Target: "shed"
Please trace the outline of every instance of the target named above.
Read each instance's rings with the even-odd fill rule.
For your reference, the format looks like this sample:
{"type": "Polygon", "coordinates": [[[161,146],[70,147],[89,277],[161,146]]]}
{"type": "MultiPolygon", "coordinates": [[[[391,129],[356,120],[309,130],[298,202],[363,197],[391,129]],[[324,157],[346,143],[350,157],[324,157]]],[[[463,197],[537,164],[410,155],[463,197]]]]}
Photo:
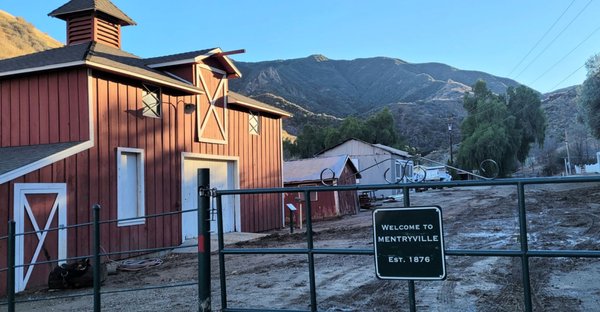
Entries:
{"type": "MultiPolygon", "coordinates": [[[[284,162],[283,170],[284,176],[284,187],[291,187],[333,185],[355,185],[356,181],[359,176],[357,169],[347,155],[325,157],[297,160],[284,162]]],[[[310,200],[312,213],[311,214],[312,220],[320,220],[347,215],[356,214],[359,208],[357,193],[354,191],[324,191],[320,192],[312,192],[310,200]]],[[[302,221],[306,216],[306,206],[303,192],[285,193],[284,200],[285,204],[294,204],[299,211],[298,216],[302,221]]]]}
{"type": "MultiPolygon", "coordinates": [[[[321,157],[329,156],[348,155],[361,174],[361,179],[357,183],[363,185],[394,183],[398,181],[407,182],[401,178],[412,174],[413,163],[408,152],[384,145],[380,144],[373,144],[357,139],[352,138],[320,152],[317,155],[321,157]],[[407,174],[403,175],[404,171],[407,174]]],[[[401,193],[401,190],[379,190],[374,192],[376,197],[385,197],[401,193]]]]}

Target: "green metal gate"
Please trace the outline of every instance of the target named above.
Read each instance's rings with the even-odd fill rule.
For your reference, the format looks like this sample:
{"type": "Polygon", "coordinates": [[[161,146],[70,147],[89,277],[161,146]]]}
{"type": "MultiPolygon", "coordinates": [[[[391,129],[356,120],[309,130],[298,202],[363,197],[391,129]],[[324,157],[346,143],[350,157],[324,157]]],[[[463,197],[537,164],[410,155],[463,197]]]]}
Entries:
{"type": "MultiPolygon", "coordinates": [[[[560,257],[573,258],[600,258],[600,251],[594,250],[530,250],[528,239],[526,200],[525,185],[534,185],[570,183],[600,182],[600,176],[587,176],[585,177],[552,178],[508,179],[445,182],[431,183],[393,184],[354,186],[323,186],[292,188],[277,188],[242,190],[217,190],[213,192],[205,192],[205,196],[215,196],[217,201],[217,222],[219,226],[218,249],[220,275],[221,303],[222,311],[296,311],[294,310],[272,310],[267,307],[258,309],[254,309],[229,306],[227,296],[226,269],[226,255],[242,255],[259,254],[306,255],[308,261],[310,302],[310,309],[305,311],[317,311],[317,292],[315,270],[315,255],[355,255],[374,256],[374,249],[327,249],[314,247],[313,230],[313,224],[311,220],[311,207],[310,194],[314,192],[333,191],[349,191],[399,189],[403,190],[403,207],[410,207],[410,190],[426,186],[431,188],[436,187],[448,188],[474,186],[515,186],[518,196],[518,221],[520,250],[504,250],[488,249],[484,250],[466,249],[445,249],[445,255],[449,257],[502,257],[519,258],[521,265],[521,279],[524,307],[524,311],[532,311],[532,295],[529,258],[556,258],[560,257]],[[306,248],[225,248],[222,232],[222,217],[221,213],[222,197],[227,196],[274,193],[285,193],[288,192],[304,192],[307,219],[306,226],[306,248]]],[[[416,311],[415,288],[414,281],[408,281],[408,298],[410,311],[416,311]]]]}

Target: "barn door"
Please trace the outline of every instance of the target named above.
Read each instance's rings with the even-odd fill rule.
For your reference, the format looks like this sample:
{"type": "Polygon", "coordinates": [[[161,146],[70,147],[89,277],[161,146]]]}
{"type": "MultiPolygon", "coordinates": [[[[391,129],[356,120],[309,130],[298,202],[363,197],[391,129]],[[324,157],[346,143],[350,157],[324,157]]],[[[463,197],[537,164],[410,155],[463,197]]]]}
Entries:
{"type": "Polygon", "coordinates": [[[22,291],[28,286],[40,286],[47,284],[48,274],[57,263],[49,263],[29,265],[33,263],[67,258],[67,230],[63,230],[44,232],[37,232],[49,229],[67,226],[66,183],[48,184],[26,183],[14,185],[14,216],[16,223],[16,233],[36,232],[26,235],[17,235],[16,240],[16,270],[15,287],[16,291],[22,291]]]}
{"type": "MultiPolygon", "coordinates": [[[[228,189],[233,189],[235,186],[235,173],[233,161],[205,159],[200,159],[188,158],[184,160],[182,186],[182,202],[183,210],[198,209],[198,194],[197,173],[199,168],[208,168],[210,171],[210,187],[221,190],[228,189]]],[[[238,218],[239,220],[239,209],[235,199],[231,196],[222,196],[223,226],[224,232],[230,232],[239,231],[238,218]]],[[[198,237],[197,225],[197,211],[182,213],[182,238],[184,242],[187,239],[198,237]]],[[[211,213],[210,232],[217,233],[216,212],[216,198],[211,197],[210,205],[211,213]]]]}
{"type": "Polygon", "coordinates": [[[197,80],[200,87],[205,90],[205,94],[199,95],[200,98],[197,117],[198,132],[198,138],[200,142],[218,143],[227,144],[227,102],[226,98],[227,90],[227,77],[225,72],[222,73],[215,69],[209,69],[199,66],[197,72],[197,80]]]}

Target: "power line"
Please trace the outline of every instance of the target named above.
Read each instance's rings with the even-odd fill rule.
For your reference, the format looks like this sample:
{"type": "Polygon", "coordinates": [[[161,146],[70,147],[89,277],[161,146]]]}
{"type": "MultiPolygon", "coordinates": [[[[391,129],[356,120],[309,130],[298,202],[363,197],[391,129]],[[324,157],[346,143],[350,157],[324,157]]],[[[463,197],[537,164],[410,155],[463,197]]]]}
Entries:
{"type": "Polygon", "coordinates": [[[584,43],[591,38],[594,34],[600,30],[600,27],[598,27],[576,46],[559,60],[555,63],[543,73],[530,83],[530,85],[535,83],[536,82],[555,67],[555,66],[559,64],[584,43]]]}
{"type": "Polygon", "coordinates": [[[507,76],[510,76],[523,62],[533,51],[542,41],[554,27],[569,9],[573,4],[576,0],[572,0],[570,4],[567,7],[561,14],[547,30],[543,35],[534,45],[528,52],[519,62],[508,74],[507,76]]]}
{"type": "Polygon", "coordinates": [[[594,0],[590,0],[577,14],[559,33],[559,34],[555,36],[549,44],[545,46],[543,50],[534,57],[534,59],[530,61],[526,67],[516,76],[515,75],[515,79],[517,78],[535,62],[541,55],[547,51],[547,50],[570,26],[585,10],[593,1],[594,0]]]}
{"type": "Polygon", "coordinates": [[[585,66],[585,63],[582,65],[574,71],[569,75],[562,80],[553,87],[551,89],[555,90],[555,89],[565,81],[571,77],[575,74],[581,69],[585,66]]]}

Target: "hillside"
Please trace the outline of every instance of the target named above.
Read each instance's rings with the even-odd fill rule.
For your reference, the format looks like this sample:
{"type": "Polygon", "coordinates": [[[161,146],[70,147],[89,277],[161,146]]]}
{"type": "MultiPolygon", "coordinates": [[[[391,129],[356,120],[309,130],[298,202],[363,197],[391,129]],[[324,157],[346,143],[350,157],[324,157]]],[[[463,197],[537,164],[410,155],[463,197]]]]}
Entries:
{"type": "MultiPolygon", "coordinates": [[[[365,117],[387,106],[394,114],[399,132],[406,138],[409,144],[425,152],[437,149],[447,149],[449,144],[447,125],[450,115],[453,125],[453,143],[460,142],[459,125],[466,113],[462,107],[462,97],[478,79],[483,79],[494,92],[503,93],[507,87],[519,85],[516,81],[491,75],[483,72],[462,70],[440,63],[412,64],[396,58],[379,57],[350,60],[331,60],[321,54],[298,59],[267,61],[254,63],[236,62],[243,74],[243,78],[231,81],[231,89],[266,103],[291,112],[295,117],[284,120],[284,129],[292,135],[297,135],[305,124],[326,125],[338,124],[345,116],[365,117]]],[[[587,132],[577,120],[577,116],[582,114],[576,104],[577,86],[573,86],[542,95],[542,105],[548,117],[547,145],[563,143],[565,128],[574,142],[578,138],[587,138],[587,132]]],[[[61,44],[26,21],[0,10],[0,58],[6,58],[61,46],[61,44]]]]}
{"type": "MultiPolygon", "coordinates": [[[[460,70],[444,64],[436,63],[413,64],[394,58],[380,57],[351,60],[332,60],[322,55],[313,55],[305,58],[252,63],[238,62],[238,66],[244,74],[243,78],[231,82],[232,89],[284,109],[290,109],[279,103],[292,102],[314,113],[310,119],[299,120],[295,118],[284,124],[285,129],[296,135],[307,121],[318,122],[323,114],[342,118],[348,116],[365,117],[387,106],[394,113],[398,130],[407,140],[409,144],[427,152],[448,145],[447,121],[449,116],[453,116],[455,130],[465,115],[462,105],[463,96],[477,80],[483,79],[494,92],[501,93],[509,86],[517,86],[518,82],[508,79],[494,76],[483,72],[460,70]],[[279,99],[272,102],[266,94],[275,95],[279,99]]],[[[460,139],[459,132],[455,131],[455,142],[460,139]]]]}
{"type": "Polygon", "coordinates": [[[12,57],[58,47],[62,46],[62,44],[48,35],[38,30],[31,24],[19,17],[16,17],[4,11],[0,10],[0,41],[2,44],[2,49],[0,49],[0,59],[12,57]]]}
{"type": "Polygon", "coordinates": [[[258,62],[254,63],[240,62],[236,63],[245,76],[241,79],[232,81],[231,88],[246,95],[255,95],[267,93],[275,94],[291,102],[300,104],[307,109],[317,113],[324,113],[340,117],[351,115],[359,115],[376,107],[397,103],[407,103],[419,101],[453,100],[462,97],[462,93],[453,90],[467,88],[480,79],[485,80],[494,92],[503,92],[507,86],[515,86],[519,84],[512,80],[498,77],[482,72],[460,70],[444,64],[436,63],[412,64],[395,58],[380,57],[349,60],[331,60],[322,55],[314,55],[299,59],[258,62]]]}

